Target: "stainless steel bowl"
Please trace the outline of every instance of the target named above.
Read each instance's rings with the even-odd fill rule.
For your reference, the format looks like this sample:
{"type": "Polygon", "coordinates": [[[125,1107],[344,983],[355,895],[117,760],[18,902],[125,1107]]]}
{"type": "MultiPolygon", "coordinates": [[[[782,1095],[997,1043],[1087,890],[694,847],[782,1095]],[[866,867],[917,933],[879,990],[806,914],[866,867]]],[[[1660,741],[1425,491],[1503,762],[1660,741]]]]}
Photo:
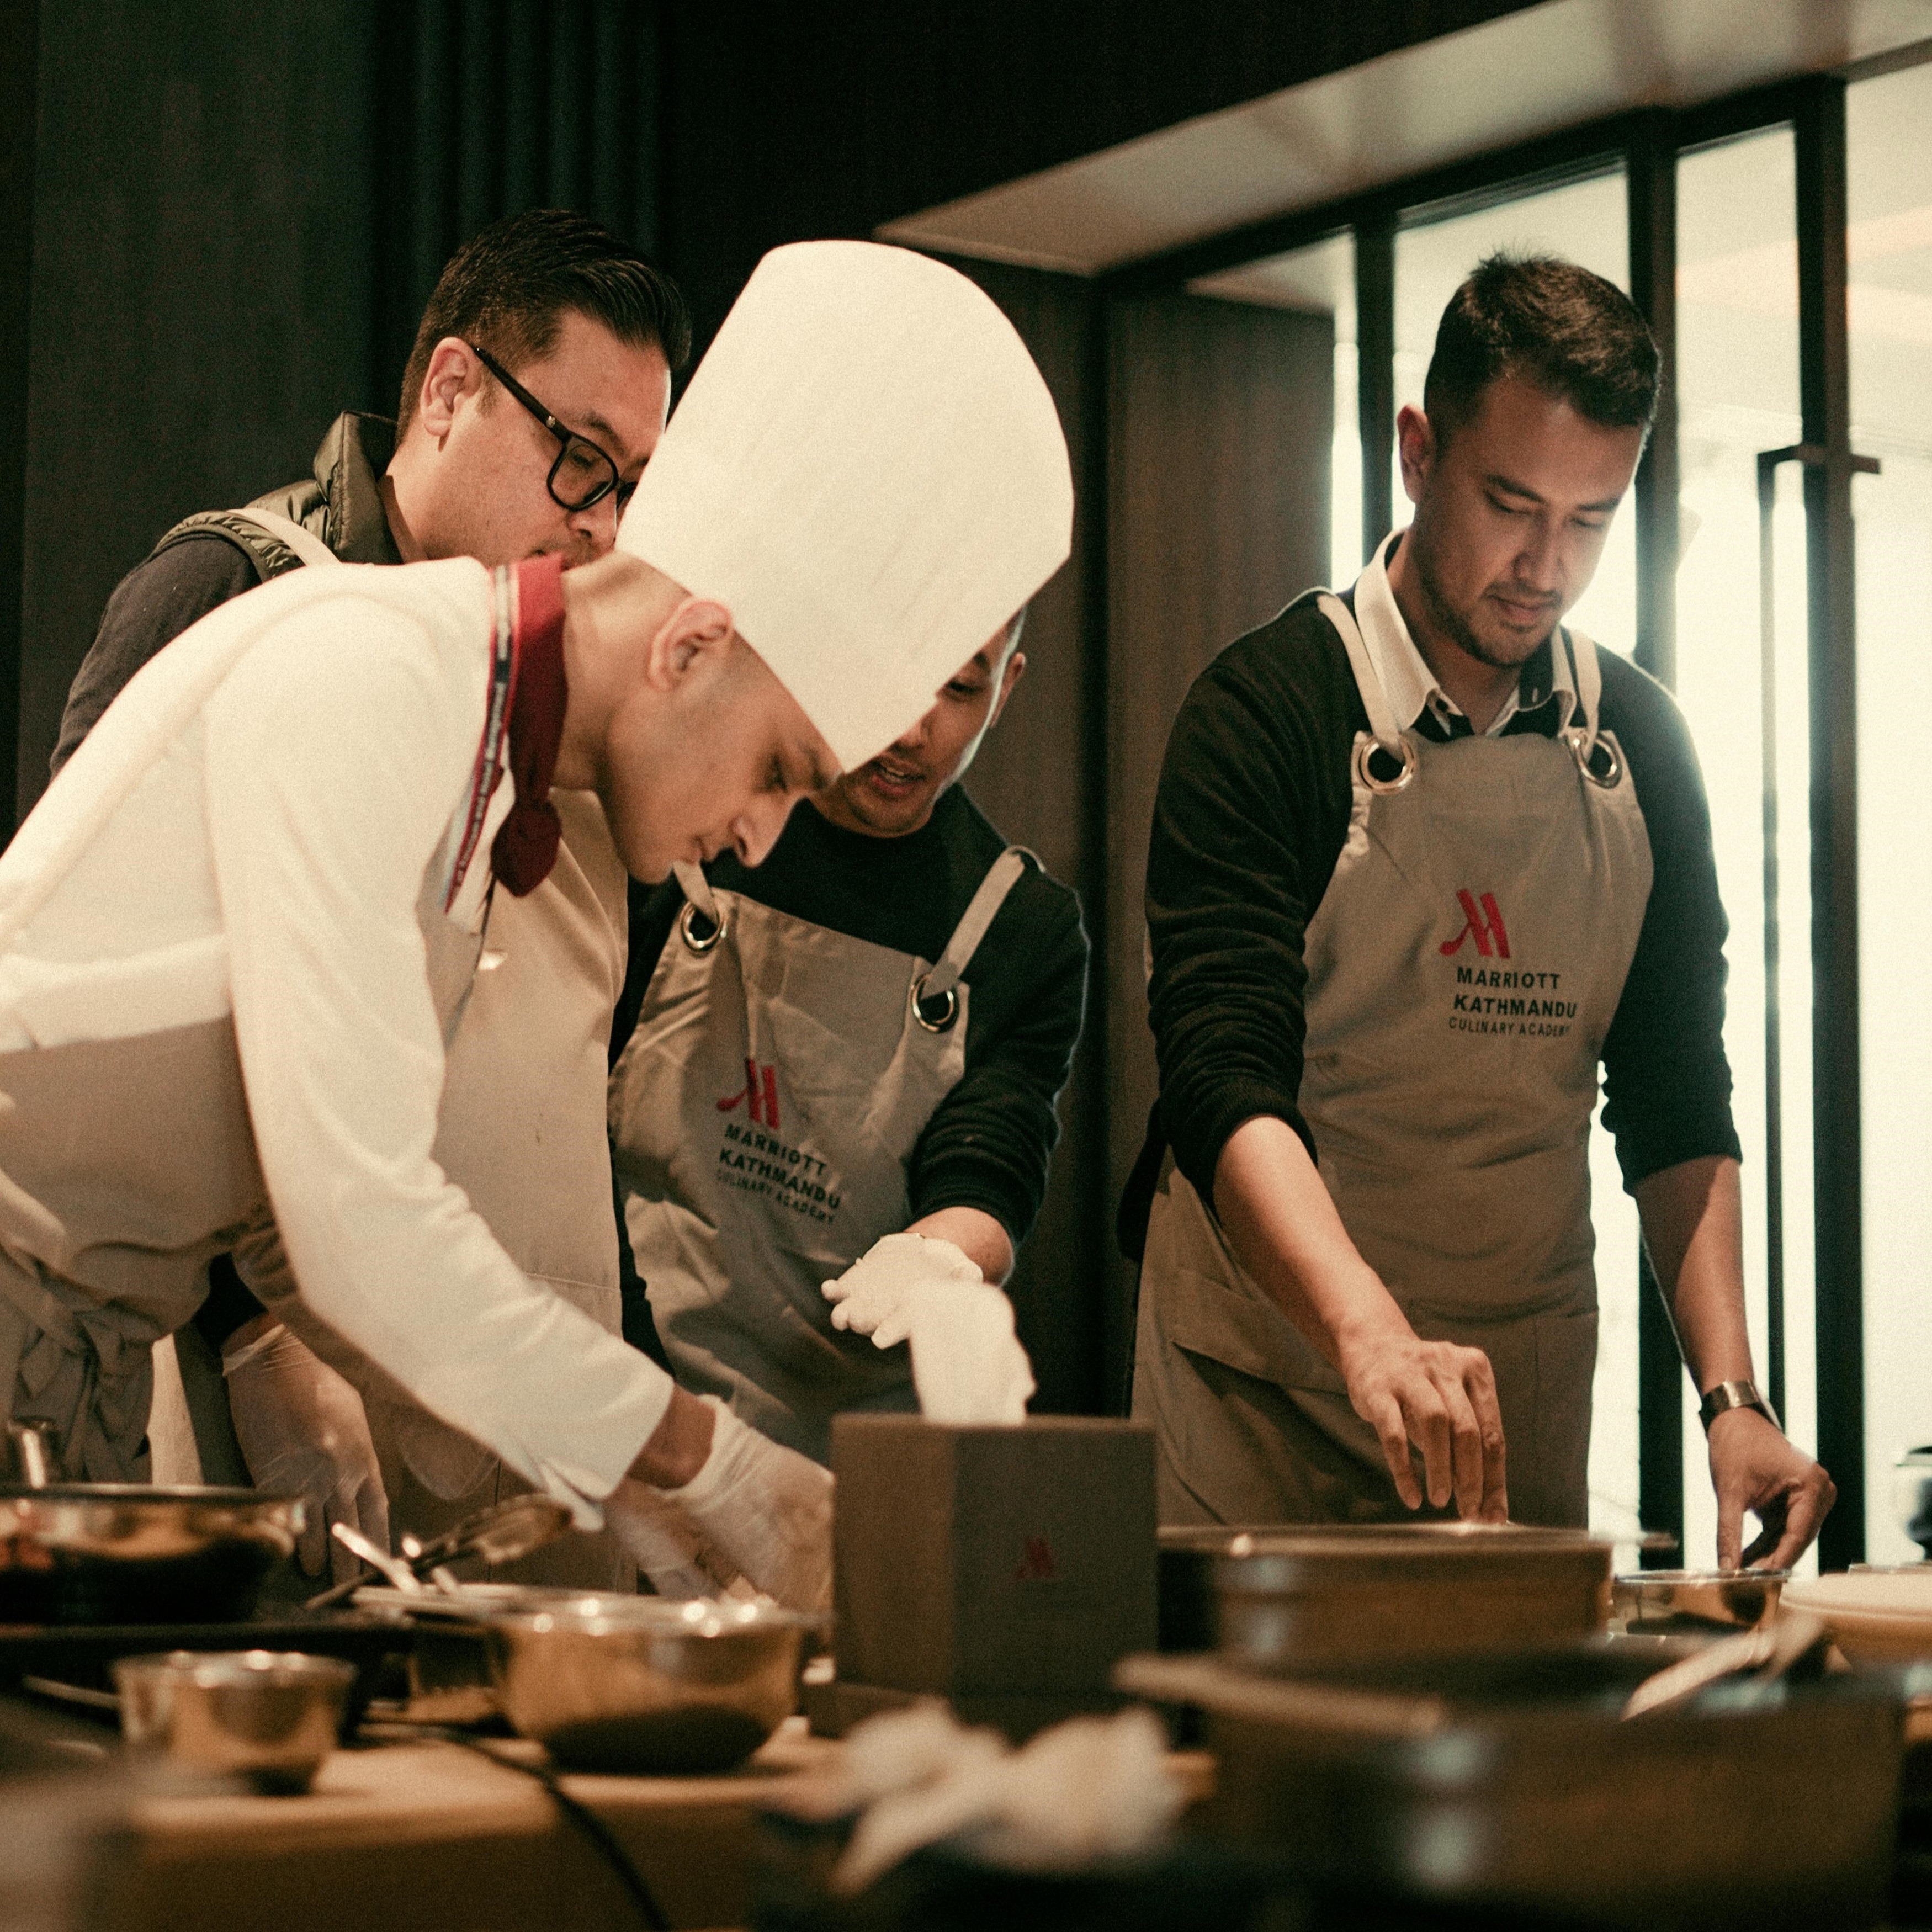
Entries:
{"type": "Polygon", "coordinates": [[[1220,1649],[1263,1668],[1291,1670],[1372,1659],[1471,1654],[1566,1642],[1601,1630],[1607,1619],[1614,1544],[1579,1531],[1455,1522],[1320,1526],[1232,1533],[1214,1562],[1220,1649]]]}
{"type": "Polygon", "coordinates": [[[583,1769],[636,1773],[704,1772],[726,1769],[748,1757],[796,1708],[801,1645],[822,1618],[770,1606],[724,1602],[675,1603],[656,1599],[587,1594],[572,1603],[490,1618],[502,1708],[519,1732],[542,1742],[560,1762],[583,1769]]]}
{"type": "Polygon", "coordinates": [[[182,1651],[121,1659],[112,1668],[121,1698],[123,1735],[133,1748],[163,1756],[172,1767],[195,1773],[236,1776],[264,1793],[292,1794],[306,1791],[335,1744],[355,1666],[344,1660],[300,1653],[259,1651],[206,1653],[182,1651]]]}
{"type": "Polygon", "coordinates": [[[0,1622],[24,1623],[122,1623],[225,1621],[248,1616],[262,1576],[293,1550],[304,1518],[302,1501],[247,1490],[66,1483],[46,1486],[0,1486],[0,1622]]]}
{"type": "Polygon", "coordinates": [[[1664,1634],[1712,1628],[1733,1628],[1753,1627],[1776,1612],[1789,1570],[1720,1570],[1708,1571],[1660,1570],[1636,1572],[1619,1576],[1612,1581],[1612,1624],[1631,1634],[1664,1634]]]}

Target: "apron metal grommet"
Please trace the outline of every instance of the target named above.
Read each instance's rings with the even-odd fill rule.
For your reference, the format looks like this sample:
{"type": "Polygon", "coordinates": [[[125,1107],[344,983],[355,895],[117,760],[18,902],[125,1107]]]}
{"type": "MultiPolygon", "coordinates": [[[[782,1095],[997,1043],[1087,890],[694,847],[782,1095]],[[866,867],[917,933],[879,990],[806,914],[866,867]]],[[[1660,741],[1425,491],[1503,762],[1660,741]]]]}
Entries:
{"type": "Polygon", "coordinates": [[[686,902],[680,919],[680,932],[684,944],[693,954],[702,956],[713,950],[724,935],[726,922],[722,916],[714,921],[706,917],[694,903],[686,902]]]}
{"type": "Polygon", "coordinates": [[[928,1017],[924,994],[927,976],[922,976],[914,981],[909,992],[909,1007],[913,1018],[927,1032],[937,1034],[949,1031],[958,1017],[958,1002],[956,988],[949,986],[935,998],[935,1004],[943,1003],[943,1008],[938,1018],[928,1017]]]}
{"type": "Polygon", "coordinates": [[[1606,790],[1615,788],[1622,778],[1622,762],[1613,743],[1600,736],[1587,747],[1581,734],[1573,731],[1565,734],[1580,771],[1593,784],[1606,790]]]}
{"type": "Polygon", "coordinates": [[[1419,764],[1415,749],[1406,734],[1398,738],[1399,754],[1372,737],[1364,737],[1358,745],[1354,764],[1357,779],[1373,793],[1385,796],[1401,791],[1412,782],[1419,764]],[[1392,765],[1396,767],[1392,772],[1385,768],[1392,765]],[[1385,769],[1377,770],[1378,760],[1385,769]]]}

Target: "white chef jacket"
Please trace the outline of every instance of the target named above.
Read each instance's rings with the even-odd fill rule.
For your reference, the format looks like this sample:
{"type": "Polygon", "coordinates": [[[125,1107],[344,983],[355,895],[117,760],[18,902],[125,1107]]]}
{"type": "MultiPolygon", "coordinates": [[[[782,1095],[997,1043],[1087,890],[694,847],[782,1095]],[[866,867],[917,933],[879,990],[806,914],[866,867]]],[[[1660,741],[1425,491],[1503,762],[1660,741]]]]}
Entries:
{"type": "MultiPolygon", "coordinates": [[[[256,1156],[288,1262],[313,1312],[436,1413],[591,1522],[668,1406],[671,1384],[652,1363],[522,1274],[431,1156],[444,1070],[443,1021],[430,988],[418,903],[449,879],[482,740],[494,625],[491,573],[472,560],[292,573],[211,612],[131,680],[0,858],[0,1090],[11,1054],[82,1042],[122,1041],[231,1017],[256,1156]]],[[[448,916],[474,926],[488,892],[488,846],[514,794],[506,775],[448,916]]]]}

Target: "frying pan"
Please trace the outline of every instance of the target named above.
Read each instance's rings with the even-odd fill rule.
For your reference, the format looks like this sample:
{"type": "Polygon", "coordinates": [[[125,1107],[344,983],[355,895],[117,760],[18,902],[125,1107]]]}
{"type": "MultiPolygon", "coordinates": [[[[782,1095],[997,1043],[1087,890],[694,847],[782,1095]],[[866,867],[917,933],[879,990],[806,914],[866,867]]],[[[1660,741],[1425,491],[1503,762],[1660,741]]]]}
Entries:
{"type": "Polygon", "coordinates": [[[271,1566],[292,1553],[304,1519],[302,1501],[248,1489],[51,1482],[44,1437],[30,1425],[9,1424],[8,1449],[20,1480],[0,1484],[0,1623],[108,1624],[236,1621],[250,1614],[258,1586],[271,1566]]]}

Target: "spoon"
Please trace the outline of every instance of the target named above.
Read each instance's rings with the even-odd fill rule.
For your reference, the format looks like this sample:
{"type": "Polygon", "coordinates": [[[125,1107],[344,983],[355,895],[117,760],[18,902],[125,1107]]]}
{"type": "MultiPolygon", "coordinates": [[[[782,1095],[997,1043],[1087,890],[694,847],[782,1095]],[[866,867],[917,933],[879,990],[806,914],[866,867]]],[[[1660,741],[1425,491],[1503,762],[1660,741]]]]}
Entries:
{"type": "Polygon", "coordinates": [[[1800,1612],[1787,1612],[1732,1636],[1723,1638],[1648,1678],[1630,1694],[1621,1714],[1625,1720],[1676,1707],[1714,1682],[1732,1675],[1756,1671],[1759,1683],[1773,1682],[1828,1638],[1829,1632],[1822,1620],[1800,1612]]]}

